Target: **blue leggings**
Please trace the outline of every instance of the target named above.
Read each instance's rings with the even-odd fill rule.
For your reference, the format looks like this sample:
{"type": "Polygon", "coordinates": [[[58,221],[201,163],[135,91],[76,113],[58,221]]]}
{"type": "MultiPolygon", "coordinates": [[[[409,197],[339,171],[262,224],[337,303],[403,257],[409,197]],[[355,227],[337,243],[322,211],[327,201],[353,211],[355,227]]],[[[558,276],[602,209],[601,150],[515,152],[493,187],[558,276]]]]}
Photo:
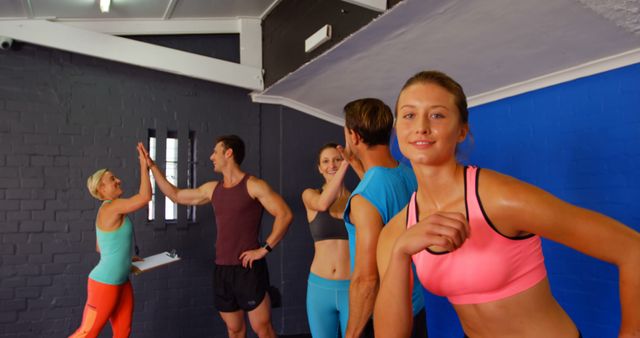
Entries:
{"type": "Polygon", "coordinates": [[[311,334],[315,338],[337,338],[341,334],[344,338],[348,319],[349,305],[349,290],[350,280],[329,280],[310,273],[308,280],[307,299],[307,312],[311,334]]]}

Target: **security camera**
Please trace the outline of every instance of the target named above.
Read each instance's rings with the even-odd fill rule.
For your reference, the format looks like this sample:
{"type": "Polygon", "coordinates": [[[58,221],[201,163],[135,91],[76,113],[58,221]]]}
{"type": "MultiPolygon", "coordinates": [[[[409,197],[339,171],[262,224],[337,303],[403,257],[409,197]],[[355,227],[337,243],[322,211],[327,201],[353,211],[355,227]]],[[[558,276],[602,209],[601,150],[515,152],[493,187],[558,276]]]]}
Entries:
{"type": "Polygon", "coordinates": [[[13,39],[6,37],[0,36],[0,49],[3,50],[9,50],[11,47],[13,43],[13,39]]]}

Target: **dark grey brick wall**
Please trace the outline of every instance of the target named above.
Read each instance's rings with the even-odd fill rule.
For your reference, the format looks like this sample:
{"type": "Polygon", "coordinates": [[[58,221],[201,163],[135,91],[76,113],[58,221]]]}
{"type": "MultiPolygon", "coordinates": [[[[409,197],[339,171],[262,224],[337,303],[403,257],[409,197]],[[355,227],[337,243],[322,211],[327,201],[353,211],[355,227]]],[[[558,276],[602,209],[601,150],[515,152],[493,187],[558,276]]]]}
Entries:
{"type": "MultiPolygon", "coordinates": [[[[300,196],[303,188],[321,184],[313,165],[316,148],[330,140],[342,140],[342,129],[286,108],[253,104],[244,90],[31,45],[23,44],[17,50],[0,53],[0,337],[65,337],[79,325],[86,296],[86,277],[96,262],[94,221],[98,204],[85,190],[86,177],[98,168],[108,167],[122,179],[126,195],[136,192],[138,176],[135,142],[146,139],[149,127],[157,130],[158,135],[166,135],[167,130],[176,131],[183,140],[191,129],[196,132],[197,184],[217,178],[208,159],[216,135],[237,133],[247,141],[247,157],[243,166],[249,172],[264,177],[290,204],[296,216],[286,239],[269,257],[272,284],[281,288],[284,306],[273,313],[276,330],[282,334],[308,332],[305,311],[306,278],[313,253],[300,196]]],[[[132,278],[136,302],[132,337],[223,337],[227,331],[212,305],[211,271],[214,256],[215,228],[211,206],[197,207],[197,223],[188,224],[182,207],[178,223],[146,222],[146,209],[131,215],[143,256],[175,247],[184,261],[132,278]]],[[[238,40],[233,35],[182,39],[152,37],[153,41],[237,61],[238,40]]],[[[272,219],[265,216],[263,233],[268,233],[272,219]]],[[[109,337],[111,333],[107,326],[101,337],[109,337]]]]}

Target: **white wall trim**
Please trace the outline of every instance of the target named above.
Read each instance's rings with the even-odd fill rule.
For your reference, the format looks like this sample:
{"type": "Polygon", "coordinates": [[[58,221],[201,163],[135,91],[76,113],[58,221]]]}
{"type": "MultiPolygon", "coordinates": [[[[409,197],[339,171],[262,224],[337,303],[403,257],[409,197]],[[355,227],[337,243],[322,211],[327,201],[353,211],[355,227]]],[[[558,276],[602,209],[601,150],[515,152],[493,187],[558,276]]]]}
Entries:
{"type": "Polygon", "coordinates": [[[344,118],[330,114],[324,111],[285,97],[273,95],[267,95],[255,92],[252,92],[251,97],[253,102],[267,104],[273,104],[285,106],[308,114],[323,120],[340,126],[344,126],[344,118]]]}
{"type": "Polygon", "coordinates": [[[262,33],[261,20],[256,18],[238,18],[238,29],[240,33],[239,39],[240,51],[240,63],[244,65],[250,66],[262,69],[262,33]]]}
{"type": "Polygon", "coordinates": [[[169,35],[192,34],[233,34],[240,33],[239,18],[210,18],[206,19],[176,20],[177,19],[166,20],[145,20],[141,19],[125,20],[91,20],[87,21],[81,20],[55,20],[55,22],[78,28],[107,34],[124,36],[129,35],[169,35]]]}
{"type": "Polygon", "coordinates": [[[480,94],[474,95],[468,98],[468,106],[473,107],[510,97],[566,82],[619,68],[633,64],[640,63],[640,48],[592,61],[556,72],[527,80],[522,82],[516,83],[480,94]]]}

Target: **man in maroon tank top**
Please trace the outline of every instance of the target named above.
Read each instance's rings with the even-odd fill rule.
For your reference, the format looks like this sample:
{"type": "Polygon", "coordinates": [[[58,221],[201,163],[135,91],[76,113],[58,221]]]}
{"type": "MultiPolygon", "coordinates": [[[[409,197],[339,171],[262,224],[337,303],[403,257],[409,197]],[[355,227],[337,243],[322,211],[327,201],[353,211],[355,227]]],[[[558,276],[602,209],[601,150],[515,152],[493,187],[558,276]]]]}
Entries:
{"type": "Polygon", "coordinates": [[[218,137],[210,159],[213,163],[214,171],[222,174],[222,181],[210,181],[194,189],[180,189],[171,184],[149,157],[147,160],[160,190],[175,203],[186,205],[201,205],[211,203],[215,212],[217,231],[214,282],[215,305],[227,327],[229,337],[246,337],[245,313],[247,313],[251,327],[260,338],[276,336],[271,321],[271,305],[268,293],[269,279],[265,257],[283,238],[292,219],[292,212],[280,195],[273,191],[265,181],[246,173],[240,168],[244,155],[244,143],[236,134],[218,137]],[[258,237],[259,229],[263,208],[275,218],[272,229],[264,244],[259,244],[258,237]]]}

